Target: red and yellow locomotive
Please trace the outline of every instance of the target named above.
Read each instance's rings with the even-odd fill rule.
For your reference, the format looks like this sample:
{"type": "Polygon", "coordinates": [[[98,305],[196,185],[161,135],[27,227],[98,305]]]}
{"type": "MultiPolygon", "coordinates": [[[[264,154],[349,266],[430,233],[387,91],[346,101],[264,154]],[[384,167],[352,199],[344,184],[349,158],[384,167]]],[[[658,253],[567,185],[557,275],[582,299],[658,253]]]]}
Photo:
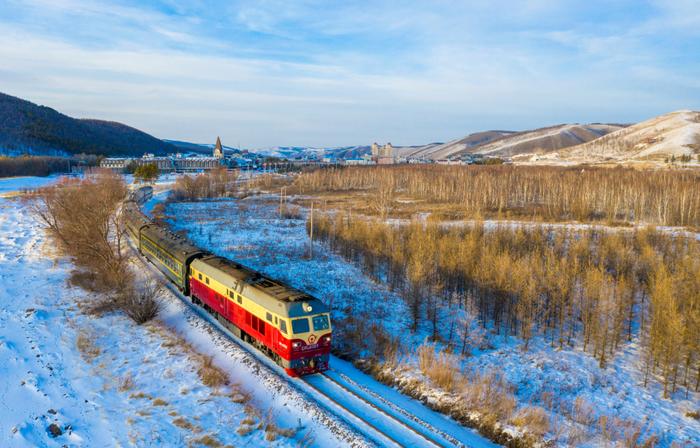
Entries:
{"type": "Polygon", "coordinates": [[[332,331],[328,307],[320,300],[230,260],[209,254],[193,245],[182,236],[172,233],[169,229],[154,223],[143,214],[135,202],[129,201],[123,207],[128,233],[142,255],[154,264],[171,281],[196,304],[201,306],[236,336],[256,347],[285,369],[290,376],[298,376],[328,370],[332,331]]]}

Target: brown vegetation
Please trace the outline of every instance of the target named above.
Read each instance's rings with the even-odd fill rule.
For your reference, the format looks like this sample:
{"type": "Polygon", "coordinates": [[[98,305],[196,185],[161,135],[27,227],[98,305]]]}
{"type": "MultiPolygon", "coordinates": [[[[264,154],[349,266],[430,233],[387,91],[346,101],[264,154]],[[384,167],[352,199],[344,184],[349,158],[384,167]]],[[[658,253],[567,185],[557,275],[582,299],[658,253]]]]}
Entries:
{"type": "Polygon", "coordinates": [[[237,190],[238,171],[230,171],[222,167],[206,173],[199,174],[195,176],[182,176],[177,178],[171,196],[175,200],[190,200],[206,198],[217,198],[231,196],[237,190]]]}
{"type": "Polygon", "coordinates": [[[140,325],[149,321],[156,317],[159,313],[161,309],[161,298],[165,291],[165,287],[162,283],[154,280],[145,282],[141,287],[132,289],[120,297],[118,303],[119,307],[136,323],[140,325]]]}
{"type": "Polygon", "coordinates": [[[203,384],[209,387],[218,387],[226,385],[229,383],[228,374],[218,367],[213,364],[213,358],[210,356],[200,356],[200,365],[197,372],[203,384]]]}
{"type": "Polygon", "coordinates": [[[108,171],[98,171],[82,179],[65,179],[54,185],[40,189],[29,197],[31,207],[39,221],[45,225],[50,234],[58,243],[63,252],[70,256],[77,269],[72,275],[70,283],[89,290],[102,293],[101,298],[90,305],[88,310],[97,314],[117,310],[123,311],[137,323],[141,324],[155,317],[160,309],[160,297],[163,285],[153,282],[136,285],[128,265],[129,257],[125,247],[125,228],[119,212],[121,201],[126,197],[127,189],[121,177],[108,171]]]}
{"type": "Polygon", "coordinates": [[[50,233],[59,243],[61,247],[73,260],[75,265],[80,269],[98,274],[100,284],[95,286],[105,291],[121,289],[129,277],[127,266],[128,257],[123,249],[122,241],[124,237],[123,226],[117,216],[118,207],[126,195],[127,189],[120,176],[104,171],[81,179],[64,179],[54,185],[40,189],[36,194],[32,195],[32,208],[38,218],[47,228],[50,233]]]}
{"type": "Polygon", "coordinates": [[[301,193],[354,191],[367,193],[370,198],[368,206],[362,208],[362,212],[383,215],[396,203],[392,198],[398,194],[429,203],[432,212],[439,204],[450,205],[452,212],[463,218],[504,217],[558,221],[646,223],[660,225],[685,226],[700,226],[700,172],[696,170],[670,170],[644,171],[632,169],[492,166],[396,166],[392,167],[353,167],[318,170],[300,175],[294,183],[301,193]]]}
{"type": "MultiPolygon", "coordinates": [[[[698,391],[700,385],[700,244],[693,238],[666,235],[647,229],[631,233],[499,226],[486,230],[482,224],[448,228],[417,221],[405,226],[392,226],[366,219],[353,219],[343,213],[316,216],[316,237],[346,258],[363,267],[371,277],[385,280],[391,288],[401,291],[409,309],[413,328],[428,322],[434,340],[441,340],[452,350],[471,344],[469,327],[459,331],[464,322],[457,317],[465,312],[477,317],[480,325],[506,336],[515,335],[523,338],[525,350],[536,331],[542,333],[552,346],[580,346],[605,366],[624,341],[639,340],[644,348],[642,354],[647,374],[660,374],[668,397],[680,387],[698,391]],[[439,315],[452,316],[446,321],[437,319],[439,315]]],[[[360,322],[340,322],[339,335],[352,334],[343,327],[359,328],[360,322]]],[[[426,362],[437,363],[425,349],[426,362]]],[[[385,342],[374,346],[386,350],[385,342]]],[[[438,381],[450,384],[449,377],[438,381]]]]}
{"type": "Polygon", "coordinates": [[[70,172],[70,159],[61,157],[47,157],[43,156],[31,157],[0,157],[0,178],[4,177],[21,176],[47,176],[53,173],[65,173],[70,172]]]}

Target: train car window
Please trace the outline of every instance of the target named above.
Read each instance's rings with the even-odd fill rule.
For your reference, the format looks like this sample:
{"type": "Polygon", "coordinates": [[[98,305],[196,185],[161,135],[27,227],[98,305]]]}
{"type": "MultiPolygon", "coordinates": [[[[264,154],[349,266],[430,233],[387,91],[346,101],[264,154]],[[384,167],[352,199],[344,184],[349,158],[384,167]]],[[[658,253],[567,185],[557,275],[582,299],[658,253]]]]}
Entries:
{"type": "Polygon", "coordinates": [[[281,331],[283,334],[287,334],[287,328],[286,321],[284,320],[280,320],[279,323],[279,327],[281,331]]]}
{"type": "Polygon", "coordinates": [[[207,277],[205,277],[205,282],[208,286],[209,282],[209,278],[207,277]]]}
{"type": "Polygon", "coordinates": [[[201,282],[202,280],[202,274],[200,274],[202,273],[198,274],[198,278],[201,282]]]}
{"type": "Polygon", "coordinates": [[[264,336],[265,334],[266,324],[263,320],[259,320],[259,332],[264,336]]]}
{"type": "Polygon", "coordinates": [[[278,319],[276,315],[274,318],[274,323],[276,324],[278,323],[278,319]]]}
{"type": "Polygon", "coordinates": [[[308,318],[300,318],[292,320],[292,327],[293,333],[297,334],[309,332],[310,326],[309,328],[309,323],[308,318]]]}
{"type": "Polygon", "coordinates": [[[267,312],[266,315],[266,317],[267,321],[271,322],[273,321],[271,313],[267,312]]]}
{"type": "Polygon", "coordinates": [[[239,295],[237,295],[237,300],[239,304],[242,304],[242,297],[239,295]]]}
{"type": "Polygon", "coordinates": [[[328,317],[324,314],[321,315],[313,316],[312,319],[314,331],[328,330],[329,326],[330,326],[328,317]]]}

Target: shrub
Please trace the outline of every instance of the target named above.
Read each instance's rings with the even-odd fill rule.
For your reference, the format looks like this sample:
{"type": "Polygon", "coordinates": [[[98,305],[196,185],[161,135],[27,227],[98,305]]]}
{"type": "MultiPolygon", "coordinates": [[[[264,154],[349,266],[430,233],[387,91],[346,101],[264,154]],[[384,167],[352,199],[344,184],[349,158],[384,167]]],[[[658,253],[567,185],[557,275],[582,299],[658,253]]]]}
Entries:
{"type": "Polygon", "coordinates": [[[594,423],[596,419],[594,410],[591,404],[583,397],[579,395],[576,399],[573,405],[571,419],[575,422],[588,426],[594,423]]]}
{"type": "Polygon", "coordinates": [[[453,391],[456,381],[460,375],[459,369],[453,355],[442,350],[436,357],[434,345],[428,344],[423,344],[418,349],[419,366],[424,375],[431,379],[436,385],[449,392],[453,391]]]}
{"type": "Polygon", "coordinates": [[[154,319],[159,313],[162,307],[161,298],[165,290],[164,286],[161,282],[151,281],[139,287],[135,290],[124,293],[122,297],[118,299],[120,309],[135,322],[140,325],[154,319]]]}
{"type": "Polygon", "coordinates": [[[478,411],[487,416],[492,416],[500,420],[507,420],[512,414],[516,406],[516,401],[510,386],[501,375],[495,372],[491,372],[482,375],[477,372],[473,372],[462,378],[460,394],[464,399],[466,405],[470,408],[478,411]]]}
{"type": "Polygon", "coordinates": [[[547,433],[550,427],[550,422],[548,414],[542,407],[534,406],[529,406],[522,409],[513,417],[512,422],[515,425],[526,429],[530,432],[540,437],[547,433]]]}

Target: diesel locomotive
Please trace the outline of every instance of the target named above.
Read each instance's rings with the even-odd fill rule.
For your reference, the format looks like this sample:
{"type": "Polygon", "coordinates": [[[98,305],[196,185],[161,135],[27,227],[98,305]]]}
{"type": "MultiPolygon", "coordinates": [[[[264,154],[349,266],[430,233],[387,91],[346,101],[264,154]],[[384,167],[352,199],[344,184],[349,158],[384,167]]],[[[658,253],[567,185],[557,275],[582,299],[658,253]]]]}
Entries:
{"type": "Polygon", "coordinates": [[[185,295],[194,303],[202,307],[237,337],[253,345],[285,369],[290,376],[299,376],[328,370],[332,331],[328,307],[321,301],[280,281],[274,280],[256,271],[231,260],[211,254],[195,246],[185,238],[154,222],[142,213],[137,202],[133,200],[127,200],[122,207],[127,233],[138,251],[171,281],[185,295]]]}

